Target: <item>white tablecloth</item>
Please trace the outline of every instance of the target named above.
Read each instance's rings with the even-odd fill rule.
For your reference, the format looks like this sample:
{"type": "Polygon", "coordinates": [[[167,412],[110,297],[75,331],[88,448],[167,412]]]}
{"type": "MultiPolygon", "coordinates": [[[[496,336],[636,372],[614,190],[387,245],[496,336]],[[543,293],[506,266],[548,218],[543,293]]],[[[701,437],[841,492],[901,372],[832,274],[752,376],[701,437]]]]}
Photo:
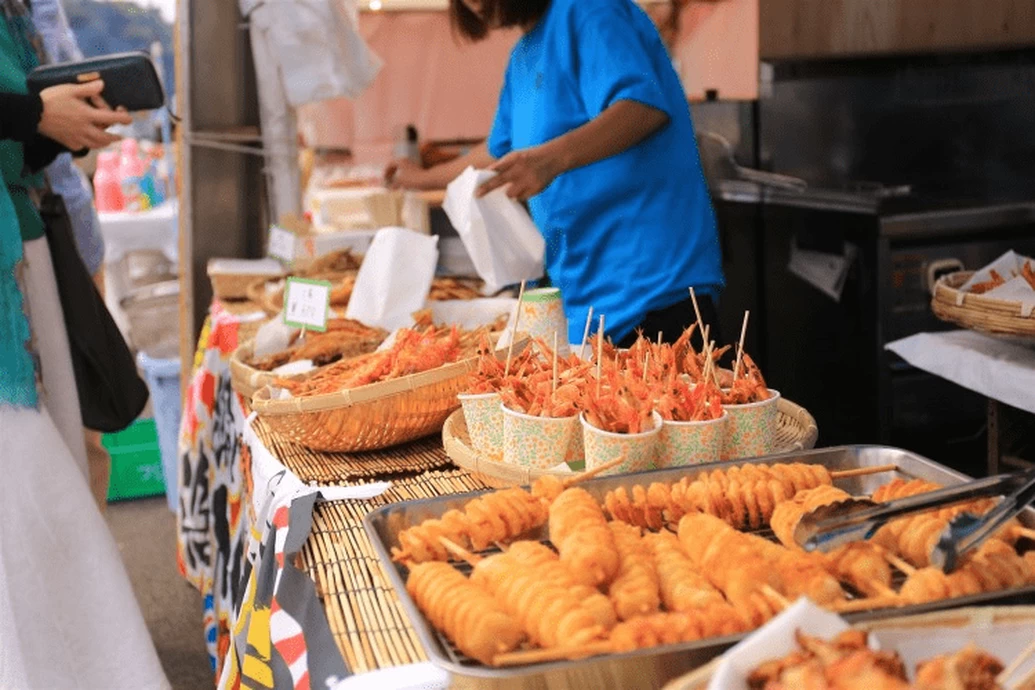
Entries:
{"type": "Polygon", "coordinates": [[[959,385],[1010,406],[1035,414],[1035,349],[1003,340],[996,339],[971,331],[962,330],[939,333],[922,333],[888,344],[887,348],[901,357],[913,366],[951,381],[959,385]]]}

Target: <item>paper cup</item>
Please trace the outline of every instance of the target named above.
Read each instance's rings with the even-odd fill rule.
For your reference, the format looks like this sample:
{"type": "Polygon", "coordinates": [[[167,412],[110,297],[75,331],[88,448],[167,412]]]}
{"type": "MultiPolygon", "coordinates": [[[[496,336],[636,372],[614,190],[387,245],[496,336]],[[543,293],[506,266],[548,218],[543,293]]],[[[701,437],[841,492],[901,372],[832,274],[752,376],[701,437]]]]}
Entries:
{"type": "Polygon", "coordinates": [[[539,288],[526,291],[523,298],[521,310],[520,330],[528,333],[530,337],[542,339],[544,343],[551,346],[556,333],[558,354],[563,357],[570,353],[568,333],[568,325],[563,309],[561,294],[559,288],[550,288],[539,288]]]}
{"type": "Polygon", "coordinates": [[[576,425],[576,429],[568,448],[568,451],[565,460],[568,464],[583,462],[585,458],[585,448],[582,430],[580,425],[576,425]]]}
{"type": "Polygon", "coordinates": [[[715,420],[683,422],[664,420],[659,440],[657,467],[662,468],[678,467],[718,461],[722,456],[729,413],[724,411],[722,416],[715,420]]]}
{"type": "Polygon", "coordinates": [[[727,405],[723,407],[728,414],[722,457],[723,461],[764,456],[774,453],[776,449],[776,436],[778,421],[778,405],[781,394],[777,391],[770,389],[770,399],[761,402],[739,405],[727,405]]]}
{"type": "Polygon", "coordinates": [[[465,394],[458,395],[463,411],[471,443],[474,449],[480,454],[497,460],[502,453],[503,441],[503,416],[500,395],[495,393],[469,395],[465,394]]]}
{"type": "Polygon", "coordinates": [[[510,410],[500,403],[503,419],[503,463],[534,469],[549,469],[565,462],[572,439],[578,429],[578,417],[556,418],[535,417],[510,410]]]}
{"type": "Polygon", "coordinates": [[[586,471],[591,470],[614,460],[625,454],[627,459],[621,464],[604,472],[608,475],[642,471],[654,468],[658,442],[663,426],[662,418],[656,413],[652,414],[656,428],[637,434],[620,434],[601,430],[590,424],[584,413],[580,417],[582,428],[585,451],[586,471]]]}

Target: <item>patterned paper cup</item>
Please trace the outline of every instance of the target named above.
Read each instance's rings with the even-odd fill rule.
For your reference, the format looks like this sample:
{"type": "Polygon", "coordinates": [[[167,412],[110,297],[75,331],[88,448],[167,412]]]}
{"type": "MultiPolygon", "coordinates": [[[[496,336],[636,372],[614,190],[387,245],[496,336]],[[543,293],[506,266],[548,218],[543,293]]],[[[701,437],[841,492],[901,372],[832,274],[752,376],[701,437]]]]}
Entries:
{"type": "Polygon", "coordinates": [[[567,454],[565,460],[568,464],[583,462],[585,458],[585,450],[583,433],[580,425],[576,425],[576,430],[569,445],[567,454]]]}
{"type": "Polygon", "coordinates": [[[679,467],[718,461],[722,456],[729,413],[725,411],[721,418],[714,420],[688,422],[664,421],[659,441],[657,468],[679,467]]]}
{"type": "Polygon", "coordinates": [[[510,410],[500,403],[503,416],[503,463],[535,469],[550,469],[564,462],[573,437],[578,429],[578,417],[556,418],[535,417],[510,410]]]}
{"type": "Polygon", "coordinates": [[[502,453],[503,441],[503,415],[499,393],[473,394],[458,394],[462,406],[471,444],[477,452],[492,459],[498,460],[502,453]]]}
{"type": "Polygon", "coordinates": [[[553,339],[556,333],[558,345],[557,349],[560,356],[567,356],[570,352],[567,321],[564,314],[561,293],[557,287],[530,289],[523,296],[521,317],[519,329],[528,333],[532,338],[540,338],[548,345],[552,345],[553,339]]]}
{"type": "Polygon", "coordinates": [[[637,434],[619,434],[598,429],[588,422],[584,413],[580,417],[582,426],[585,451],[586,471],[591,470],[614,460],[625,454],[627,459],[619,465],[606,471],[608,475],[642,471],[654,468],[659,437],[663,427],[662,417],[654,412],[653,417],[655,425],[654,429],[637,434]]]}
{"type": "Polygon", "coordinates": [[[729,413],[722,456],[723,461],[764,456],[775,452],[776,436],[778,421],[778,405],[781,394],[777,391],[770,389],[770,399],[761,402],[739,405],[728,405],[723,408],[729,413]]]}

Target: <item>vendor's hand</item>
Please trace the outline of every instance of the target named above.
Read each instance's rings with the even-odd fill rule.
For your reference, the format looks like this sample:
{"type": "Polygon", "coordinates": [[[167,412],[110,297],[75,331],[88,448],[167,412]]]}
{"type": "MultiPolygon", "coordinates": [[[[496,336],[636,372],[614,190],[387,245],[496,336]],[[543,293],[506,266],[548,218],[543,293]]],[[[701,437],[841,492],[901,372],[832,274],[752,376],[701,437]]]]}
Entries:
{"type": "Polygon", "coordinates": [[[482,197],[501,186],[508,185],[506,193],[509,197],[524,201],[542,192],[563,170],[555,155],[545,146],[540,146],[509,153],[491,166],[490,170],[497,172],[495,176],[481,185],[476,192],[476,197],[482,197]]]}
{"type": "Polygon", "coordinates": [[[410,189],[417,190],[429,188],[427,170],[411,160],[405,159],[399,159],[389,164],[386,168],[384,173],[386,185],[393,189],[410,189]]]}
{"type": "Polygon", "coordinates": [[[43,111],[38,128],[40,133],[56,141],[72,151],[103,148],[119,140],[117,136],[108,133],[106,129],[116,124],[132,124],[132,117],[127,113],[110,109],[100,97],[104,87],[103,81],[97,80],[83,85],[64,84],[45,89],[39,94],[43,104],[43,111]]]}

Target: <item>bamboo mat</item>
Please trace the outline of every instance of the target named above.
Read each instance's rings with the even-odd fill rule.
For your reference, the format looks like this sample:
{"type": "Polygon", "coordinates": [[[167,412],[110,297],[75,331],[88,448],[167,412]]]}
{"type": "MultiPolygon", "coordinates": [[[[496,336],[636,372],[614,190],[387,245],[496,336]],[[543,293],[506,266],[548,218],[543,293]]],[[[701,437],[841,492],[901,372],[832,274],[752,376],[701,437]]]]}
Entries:
{"type": "Polygon", "coordinates": [[[395,594],[363,528],[362,519],[370,511],[391,503],[479,490],[487,487],[463,470],[450,468],[423,472],[408,478],[393,481],[393,487],[383,495],[369,501],[342,501],[317,504],[314,511],[312,532],[301,553],[302,568],[315,581],[317,593],[323,602],[332,633],[347,665],[356,674],[383,668],[426,661],[426,655],[395,594]]]}
{"type": "Polygon", "coordinates": [[[305,484],[314,482],[321,485],[348,485],[370,481],[393,480],[436,470],[448,469],[455,467],[443,449],[440,437],[433,436],[389,449],[360,453],[326,453],[315,451],[294,443],[272,432],[259,418],[254,421],[254,431],[268,450],[305,484]]]}

